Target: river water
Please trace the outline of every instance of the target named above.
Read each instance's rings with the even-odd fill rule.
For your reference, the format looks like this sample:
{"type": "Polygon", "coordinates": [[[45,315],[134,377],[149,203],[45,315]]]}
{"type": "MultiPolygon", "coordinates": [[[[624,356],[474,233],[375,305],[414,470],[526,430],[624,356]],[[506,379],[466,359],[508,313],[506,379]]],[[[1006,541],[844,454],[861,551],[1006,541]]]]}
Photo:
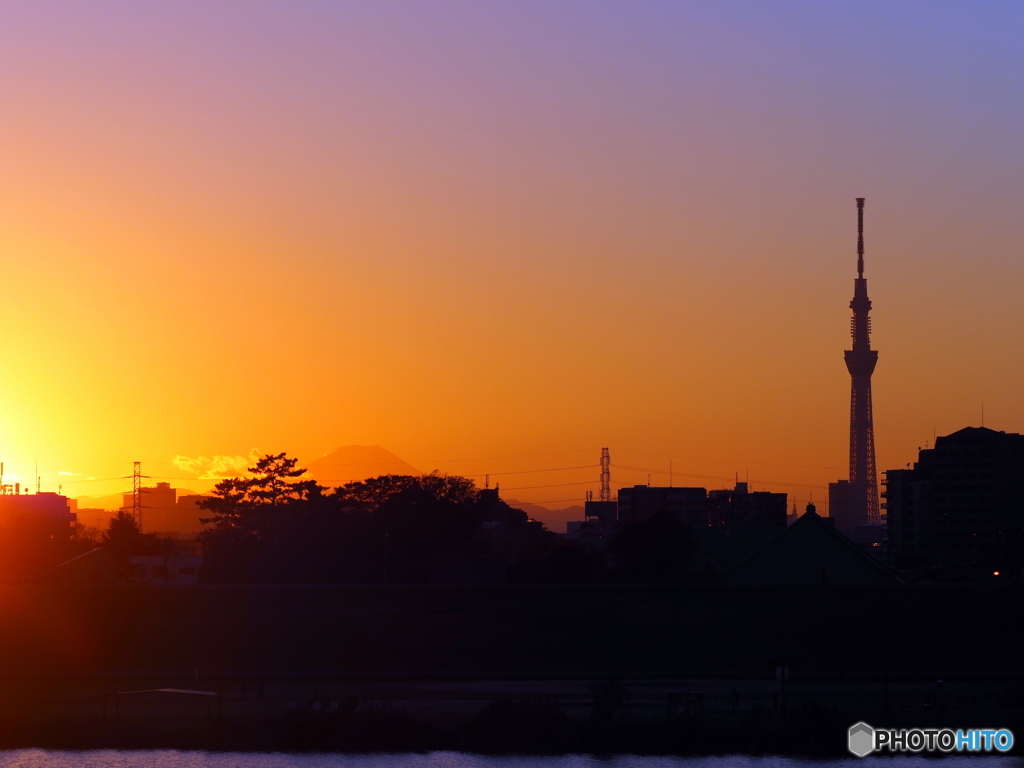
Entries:
{"type": "Polygon", "coordinates": [[[1011,757],[943,757],[938,761],[918,756],[905,756],[827,761],[772,757],[726,756],[690,758],[620,756],[604,758],[581,755],[554,757],[493,757],[451,752],[420,754],[348,755],[336,754],[232,753],[184,752],[166,750],[144,751],[80,751],[15,750],[0,753],[0,768],[842,768],[915,768],[965,768],[972,765],[993,768],[1024,766],[1024,760],[1011,757]]]}

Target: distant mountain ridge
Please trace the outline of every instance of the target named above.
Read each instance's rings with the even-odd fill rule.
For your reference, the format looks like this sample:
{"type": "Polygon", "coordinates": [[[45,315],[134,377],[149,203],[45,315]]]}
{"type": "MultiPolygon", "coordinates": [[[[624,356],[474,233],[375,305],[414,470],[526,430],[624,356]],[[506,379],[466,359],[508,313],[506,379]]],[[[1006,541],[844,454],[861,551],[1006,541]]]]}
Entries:
{"type": "MultiPolygon", "coordinates": [[[[74,497],[78,507],[85,509],[102,509],[113,512],[118,510],[122,507],[124,492],[109,494],[98,496],[84,496],[74,497]]],[[[198,495],[202,495],[201,492],[183,488],[176,488],[178,498],[183,496],[198,495]]]]}
{"type": "Polygon", "coordinates": [[[521,502],[512,498],[504,500],[511,506],[526,512],[530,517],[543,523],[548,529],[557,533],[565,533],[567,529],[566,523],[570,521],[583,521],[585,509],[581,504],[558,509],[551,509],[526,502],[521,502]]]}
{"type": "Polygon", "coordinates": [[[337,487],[348,483],[388,474],[418,476],[425,473],[380,446],[368,446],[350,445],[340,447],[323,456],[305,465],[308,475],[322,485],[329,487],[337,487]]]}

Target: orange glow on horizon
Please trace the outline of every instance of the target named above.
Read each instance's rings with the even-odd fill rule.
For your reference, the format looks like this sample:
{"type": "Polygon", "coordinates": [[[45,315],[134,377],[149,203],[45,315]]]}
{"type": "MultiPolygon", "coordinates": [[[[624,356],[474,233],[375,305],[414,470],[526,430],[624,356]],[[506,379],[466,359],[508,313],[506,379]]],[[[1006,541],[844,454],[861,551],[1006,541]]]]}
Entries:
{"type": "Polygon", "coordinates": [[[1017,70],[1002,48],[932,45],[876,7],[860,27],[819,11],[812,34],[792,9],[740,18],[725,9],[641,11],[454,6],[444,8],[247,10],[243,23],[230,5],[189,14],[169,8],[95,14],[19,9],[0,35],[0,89],[7,116],[0,127],[4,359],[0,385],[0,455],[8,477],[34,488],[37,459],[44,490],[91,496],[122,492],[136,459],[153,478],[203,492],[216,480],[188,461],[223,459],[227,469],[257,452],[287,451],[307,463],[341,445],[380,445],[417,468],[492,478],[506,497],[566,507],[597,487],[599,447],[611,446],[615,485],[648,482],[680,485],[729,486],[735,477],[806,500],[847,473],[849,304],[855,273],[855,196],[866,196],[866,267],[879,363],[873,379],[878,470],[904,466],[933,437],[979,422],[982,401],[991,427],[1022,433],[1024,361],[1017,343],[1024,275],[1020,153],[1010,98],[975,87],[1017,70]]]}

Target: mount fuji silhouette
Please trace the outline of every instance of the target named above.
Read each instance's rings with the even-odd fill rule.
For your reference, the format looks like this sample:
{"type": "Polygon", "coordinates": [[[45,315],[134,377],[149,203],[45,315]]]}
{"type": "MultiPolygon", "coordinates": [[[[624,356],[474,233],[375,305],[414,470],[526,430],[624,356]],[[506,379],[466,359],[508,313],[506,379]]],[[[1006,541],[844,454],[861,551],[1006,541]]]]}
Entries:
{"type": "Polygon", "coordinates": [[[322,485],[329,487],[336,487],[348,483],[388,474],[418,476],[424,473],[380,446],[368,446],[350,445],[340,447],[306,465],[308,475],[322,485]]]}

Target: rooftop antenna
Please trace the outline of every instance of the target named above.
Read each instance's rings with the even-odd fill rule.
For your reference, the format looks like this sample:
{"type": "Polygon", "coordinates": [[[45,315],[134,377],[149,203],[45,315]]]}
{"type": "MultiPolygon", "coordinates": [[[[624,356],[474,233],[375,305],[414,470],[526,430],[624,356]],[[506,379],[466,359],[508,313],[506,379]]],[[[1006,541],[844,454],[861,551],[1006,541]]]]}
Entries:
{"type": "Polygon", "coordinates": [[[485,474],[485,489],[489,489],[489,474],[485,474]]]}

